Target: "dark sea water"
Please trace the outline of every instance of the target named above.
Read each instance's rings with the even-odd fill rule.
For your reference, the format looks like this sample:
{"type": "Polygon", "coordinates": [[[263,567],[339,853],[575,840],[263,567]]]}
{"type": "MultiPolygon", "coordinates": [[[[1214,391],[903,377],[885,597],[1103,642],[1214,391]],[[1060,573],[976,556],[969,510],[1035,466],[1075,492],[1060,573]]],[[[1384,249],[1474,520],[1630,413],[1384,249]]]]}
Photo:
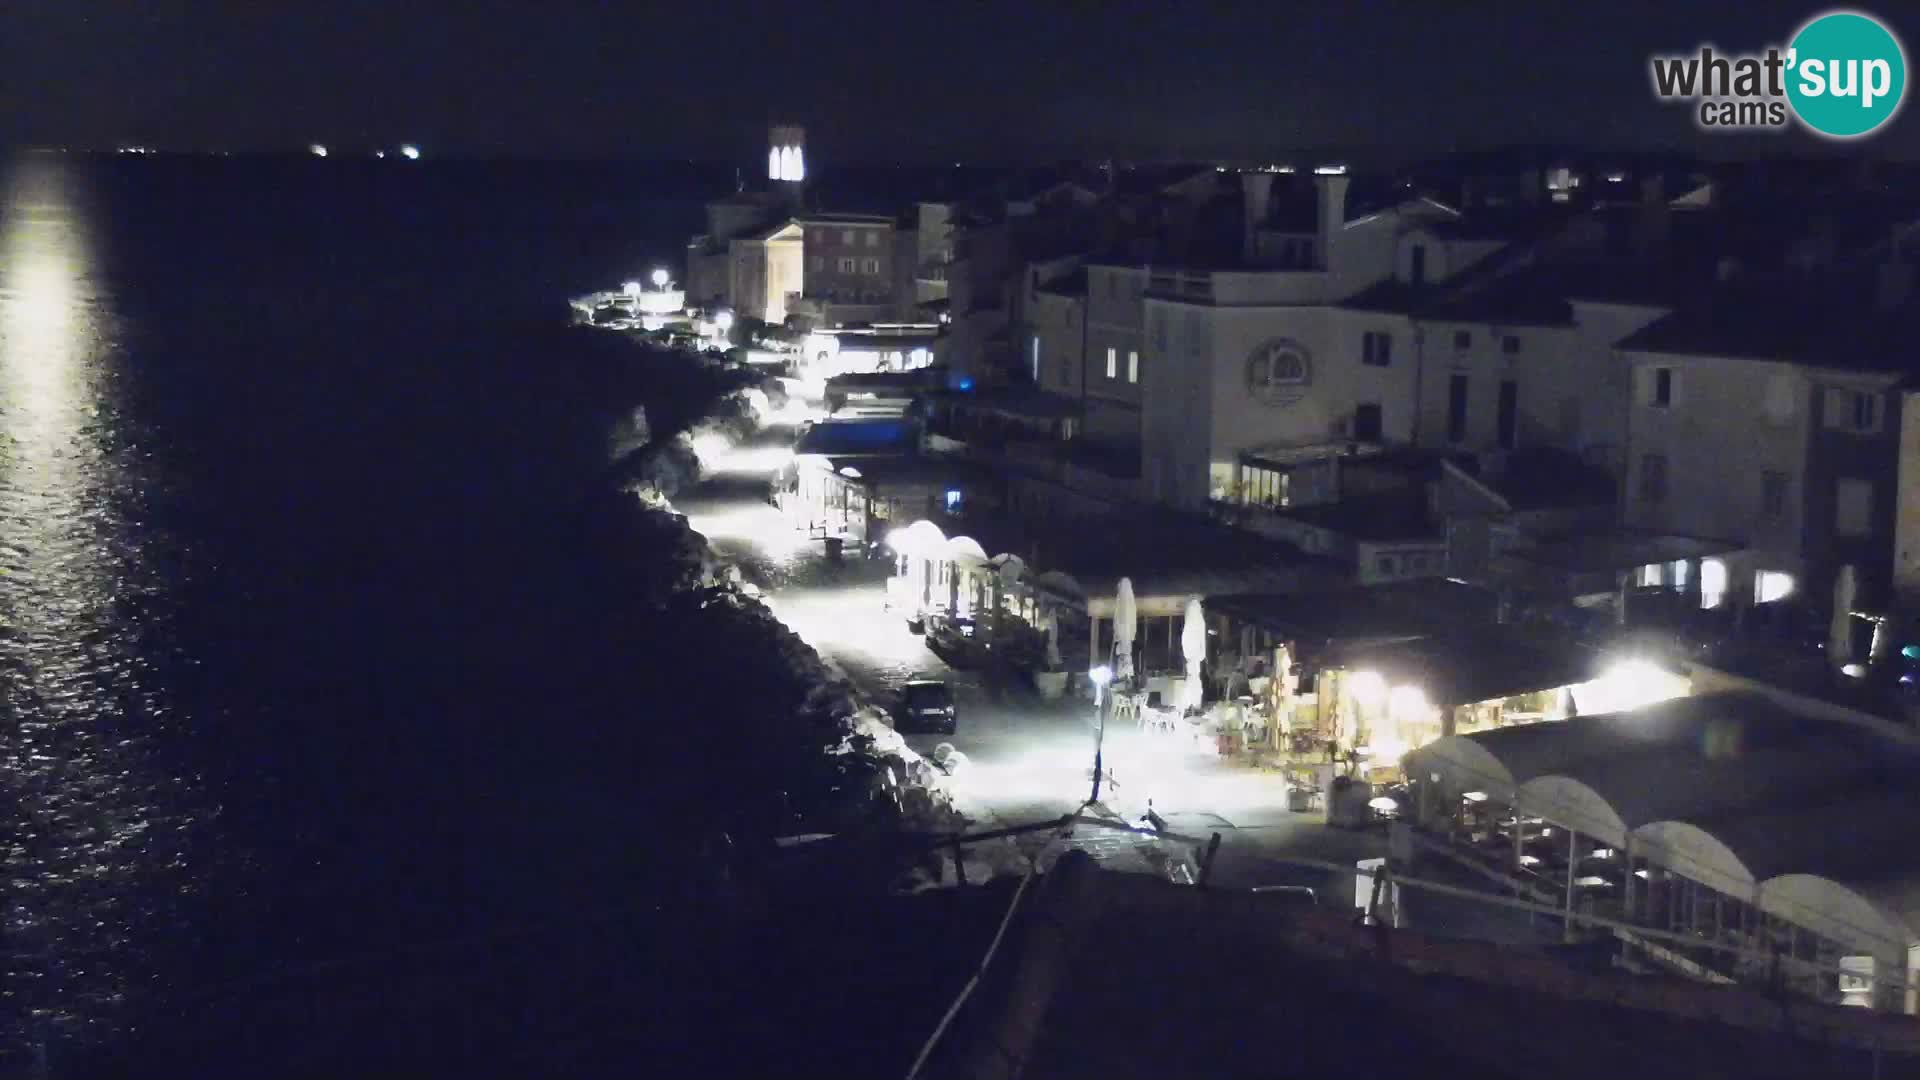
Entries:
{"type": "Polygon", "coordinates": [[[601,604],[561,525],[605,461],[607,416],[630,404],[570,370],[558,341],[565,296],[640,274],[698,227],[698,179],[633,168],[435,163],[125,159],[25,156],[6,161],[0,198],[0,889],[0,1076],[42,1068],[58,1076],[156,1023],[220,1025],[221,1012],[183,1004],[255,995],[287,974],[404,944],[453,938],[498,918],[583,911],[608,902],[607,882],[635,873],[645,785],[596,765],[598,731],[630,721],[592,691],[598,673],[639,662],[649,632],[601,604]]]}

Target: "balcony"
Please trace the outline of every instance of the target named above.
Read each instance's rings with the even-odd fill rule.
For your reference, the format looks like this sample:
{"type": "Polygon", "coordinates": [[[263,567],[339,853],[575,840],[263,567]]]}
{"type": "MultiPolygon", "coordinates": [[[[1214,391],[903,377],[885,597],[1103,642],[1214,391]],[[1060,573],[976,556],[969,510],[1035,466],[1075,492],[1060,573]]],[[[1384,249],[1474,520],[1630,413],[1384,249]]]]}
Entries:
{"type": "Polygon", "coordinates": [[[1219,306],[1277,306],[1324,303],[1328,296],[1327,274],[1317,270],[1206,270],[1156,269],[1149,272],[1146,295],[1151,298],[1219,306]]]}

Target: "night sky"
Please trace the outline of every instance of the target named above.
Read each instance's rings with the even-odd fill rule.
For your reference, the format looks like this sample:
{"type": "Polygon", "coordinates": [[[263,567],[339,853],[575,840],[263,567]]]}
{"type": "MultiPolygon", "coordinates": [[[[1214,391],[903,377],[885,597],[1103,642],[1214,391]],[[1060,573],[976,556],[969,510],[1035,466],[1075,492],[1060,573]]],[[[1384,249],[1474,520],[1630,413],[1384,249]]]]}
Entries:
{"type": "MultiPolygon", "coordinates": [[[[808,125],[811,162],[990,161],[1094,155],[1255,156],[1290,148],[1414,154],[1518,141],[1737,151],[1738,142],[1697,136],[1684,107],[1657,105],[1647,85],[1648,53],[1690,51],[1704,41],[1739,52],[1780,41],[1825,5],[1695,0],[1524,2],[1129,3],[973,0],[881,4],[802,0],[757,5],[701,0],[676,3],[494,2],[16,0],[0,5],[0,140],[17,144],[265,150],[298,148],[313,140],[346,147],[418,142],[434,153],[752,160],[772,119],[790,117],[808,125]]],[[[1889,157],[1920,157],[1920,124],[1909,109],[1869,145],[1889,157]]],[[[1892,23],[1911,49],[1920,41],[1920,19],[1884,2],[1863,9],[1892,23]]],[[[1758,138],[1759,150],[1814,151],[1824,144],[1798,133],[1758,138]]]]}

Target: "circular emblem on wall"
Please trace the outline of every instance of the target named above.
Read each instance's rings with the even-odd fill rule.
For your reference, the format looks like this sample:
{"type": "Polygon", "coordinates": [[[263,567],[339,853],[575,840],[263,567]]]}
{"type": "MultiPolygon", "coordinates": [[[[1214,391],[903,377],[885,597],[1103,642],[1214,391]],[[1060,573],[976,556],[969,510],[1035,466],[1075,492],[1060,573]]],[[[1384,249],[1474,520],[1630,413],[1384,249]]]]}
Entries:
{"type": "Polygon", "coordinates": [[[1305,347],[1290,339],[1273,339],[1255,348],[1249,356],[1245,368],[1245,385],[1251,397],[1265,405],[1279,407],[1293,404],[1304,396],[1311,382],[1311,356],[1305,347]]]}

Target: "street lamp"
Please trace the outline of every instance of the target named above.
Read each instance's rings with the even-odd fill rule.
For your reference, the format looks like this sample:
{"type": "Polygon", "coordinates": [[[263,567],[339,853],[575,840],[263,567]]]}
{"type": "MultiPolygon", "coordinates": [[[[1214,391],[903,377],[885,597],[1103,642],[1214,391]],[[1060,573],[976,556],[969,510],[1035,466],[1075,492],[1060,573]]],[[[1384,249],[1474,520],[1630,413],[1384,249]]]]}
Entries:
{"type": "Polygon", "coordinates": [[[734,316],[730,311],[722,310],[716,314],[713,321],[716,328],[720,333],[724,334],[730,331],[734,323],[734,316]]]}
{"type": "Polygon", "coordinates": [[[1104,689],[1111,682],[1112,672],[1109,667],[1102,665],[1089,670],[1089,677],[1094,684],[1096,712],[1098,718],[1093,780],[1090,802],[1098,802],[1102,778],[1104,774],[1103,751],[1106,711],[1104,707],[1104,689]]]}
{"type": "Polygon", "coordinates": [[[641,295],[642,287],[639,281],[629,281],[624,284],[623,291],[627,297],[636,299],[641,295]]]}
{"type": "Polygon", "coordinates": [[[652,271],[651,280],[655,287],[663,290],[666,289],[670,281],[670,276],[668,272],[665,268],[659,268],[652,271]]]}

